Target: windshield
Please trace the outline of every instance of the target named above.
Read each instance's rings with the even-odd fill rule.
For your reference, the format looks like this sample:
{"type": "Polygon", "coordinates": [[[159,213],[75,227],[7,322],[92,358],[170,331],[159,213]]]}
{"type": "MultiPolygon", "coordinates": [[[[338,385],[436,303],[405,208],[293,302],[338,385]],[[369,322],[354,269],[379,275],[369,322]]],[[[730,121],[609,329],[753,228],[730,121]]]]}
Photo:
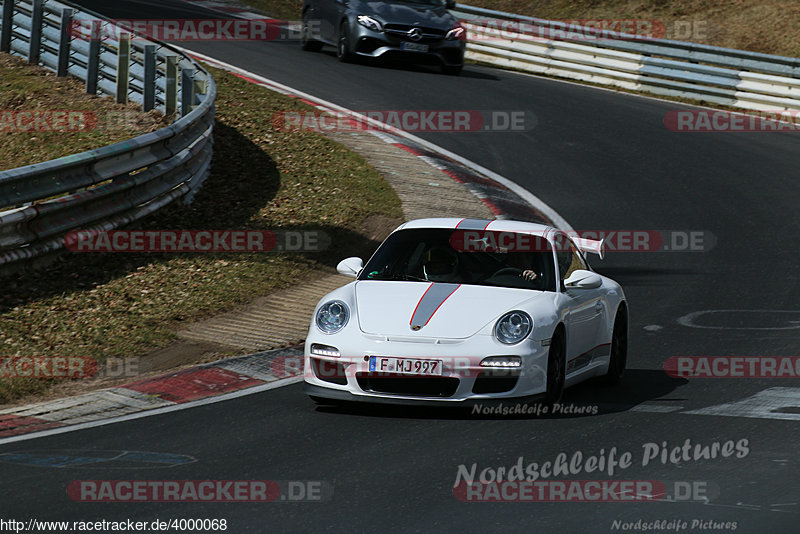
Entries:
{"type": "MultiPolygon", "coordinates": [[[[362,270],[359,280],[421,281],[504,287],[548,291],[556,291],[553,254],[546,240],[536,237],[537,246],[518,251],[493,247],[460,246],[464,232],[460,230],[444,229],[409,229],[395,232],[380,247],[362,270]]],[[[527,234],[512,234],[530,238],[527,234]]]]}

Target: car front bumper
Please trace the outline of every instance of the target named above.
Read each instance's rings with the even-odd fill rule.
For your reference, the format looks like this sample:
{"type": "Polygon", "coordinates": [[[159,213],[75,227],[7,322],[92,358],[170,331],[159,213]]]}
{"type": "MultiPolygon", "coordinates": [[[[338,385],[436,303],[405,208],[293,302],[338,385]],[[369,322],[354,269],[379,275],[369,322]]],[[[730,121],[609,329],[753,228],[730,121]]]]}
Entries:
{"type": "Polygon", "coordinates": [[[478,336],[462,341],[434,341],[429,343],[390,341],[385,337],[364,335],[358,340],[317,335],[307,338],[304,359],[304,378],[309,395],[337,400],[415,404],[466,404],[470,401],[485,402],[495,400],[534,398],[545,394],[548,347],[538,341],[526,340],[515,346],[502,346],[492,336],[478,336]],[[370,356],[442,361],[442,375],[428,376],[380,372],[369,368],[370,356]],[[480,362],[488,356],[519,356],[523,364],[518,368],[497,368],[481,366],[480,362]],[[338,357],[313,355],[310,348],[317,343],[336,347],[342,355],[338,357]]]}
{"type": "Polygon", "coordinates": [[[377,32],[356,23],[351,26],[351,41],[354,55],[364,57],[394,59],[422,63],[436,63],[450,67],[463,66],[465,49],[465,42],[460,40],[424,40],[417,44],[428,46],[428,51],[424,52],[407,49],[403,47],[416,44],[384,32],[377,32]]]}

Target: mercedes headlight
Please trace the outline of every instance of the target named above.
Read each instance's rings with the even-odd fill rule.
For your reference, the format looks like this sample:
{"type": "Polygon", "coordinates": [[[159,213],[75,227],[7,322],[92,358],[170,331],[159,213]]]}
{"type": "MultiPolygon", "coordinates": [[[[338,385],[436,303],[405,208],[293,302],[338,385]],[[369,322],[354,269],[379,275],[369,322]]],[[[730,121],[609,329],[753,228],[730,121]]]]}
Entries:
{"type": "Polygon", "coordinates": [[[378,21],[370,16],[364,15],[359,15],[357,18],[357,22],[361,25],[371,30],[378,32],[382,32],[382,24],[378,21]]]}
{"type": "Polygon", "coordinates": [[[457,25],[447,33],[445,37],[446,40],[455,40],[459,39],[464,40],[466,37],[466,30],[462,25],[457,25]]]}
{"type": "Polygon", "coordinates": [[[318,327],[323,333],[332,334],[341,330],[347,323],[349,319],[349,308],[343,301],[335,300],[326,303],[319,308],[316,315],[316,323],[318,327]]]}
{"type": "Polygon", "coordinates": [[[531,331],[533,326],[533,322],[530,316],[526,313],[522,311],[512,311],[502,316],[495,325],[494,333],[496,338],[501,342],[509,345],[518,343],[527,337],[531,331]]]}

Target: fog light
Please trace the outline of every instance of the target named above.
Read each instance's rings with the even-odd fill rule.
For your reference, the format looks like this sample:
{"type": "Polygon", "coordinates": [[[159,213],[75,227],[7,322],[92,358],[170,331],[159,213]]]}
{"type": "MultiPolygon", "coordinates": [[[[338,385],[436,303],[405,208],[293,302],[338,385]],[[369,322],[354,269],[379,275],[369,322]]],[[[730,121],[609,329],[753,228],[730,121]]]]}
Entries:
{"type": "Polygon", "coordinates": [[[340,351],[336,347],[320,344],[313,343],[311,346],[310,352],[315,355],[331,357],[341,357],[340,351]]]}
{"type": "Polygon", "coordinates": [[[517,368],[521,367],[521,358],[518,356],[492,356],[483,359],[480,364],[482,367],[503,368],[517,368]]]}

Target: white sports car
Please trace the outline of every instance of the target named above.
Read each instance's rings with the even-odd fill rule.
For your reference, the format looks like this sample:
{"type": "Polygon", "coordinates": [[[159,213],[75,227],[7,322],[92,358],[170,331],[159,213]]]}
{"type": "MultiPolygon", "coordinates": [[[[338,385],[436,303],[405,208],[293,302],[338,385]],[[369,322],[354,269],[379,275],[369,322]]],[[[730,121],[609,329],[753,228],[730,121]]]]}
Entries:
{"type": "Polygon", "coordinates": [[[564,388],[598,375],[613,383],[619,382],[626,365],[628,323],[626,299],[619,284],[592,271],[584,257],[585,251],[603,255],[603,242],[578,238],[549,226],[519,221],[441,218],[416,220],[400,225],[381,245],[365,265],[360,258],[346,258],[337,267],[339,272],[357,279],[325,296],[317,305],[305,344],[305,386],[307,394],[320,404],[342,401],[460,405],[497,399],[523,398],[552,404],[560,401],[564,388]]]}

